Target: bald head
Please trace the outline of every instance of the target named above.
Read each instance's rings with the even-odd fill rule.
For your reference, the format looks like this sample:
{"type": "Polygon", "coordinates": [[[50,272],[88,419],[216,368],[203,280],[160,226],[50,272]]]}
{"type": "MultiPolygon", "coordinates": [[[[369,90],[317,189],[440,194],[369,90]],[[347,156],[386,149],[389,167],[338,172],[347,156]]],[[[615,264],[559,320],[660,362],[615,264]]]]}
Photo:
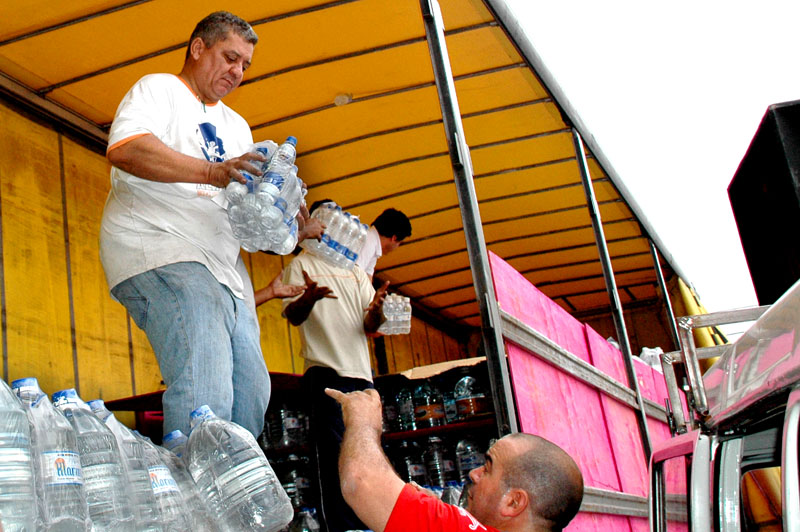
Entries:
{"type": "Polygon", "coordinates": [[[504,438],[514,445],[517,451],[504,467],[503,483],[507,489],[516,488],[525,490],[530,496],[531,513],[535,520],[545,521],[551,530],[562,530],[578,512],[583,495],[583,481],[581,473],[573,459],[558,446],[538,436],[521,433],[515,433],[504,438]]]}

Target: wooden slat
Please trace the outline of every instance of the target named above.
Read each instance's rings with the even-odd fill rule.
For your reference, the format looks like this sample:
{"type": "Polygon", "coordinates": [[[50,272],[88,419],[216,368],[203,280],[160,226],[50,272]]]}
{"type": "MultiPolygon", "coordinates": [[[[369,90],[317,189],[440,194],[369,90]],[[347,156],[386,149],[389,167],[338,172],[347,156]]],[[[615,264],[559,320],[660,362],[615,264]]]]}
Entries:
{"type": "Polygon", "coordinates": [[[69,251],[76,340],[81,395],[85,400],[118,398],[133,395],[125,308],[111,299],[99,256],[98,238],[103,207],[110,187],[109,175],[110,167],[105,158],[93,153],[70,141],[63,140],[66,204],[69,235],[69,251]]]}
{"type": "Polygon", "coordinates": [[[37,377],[43,390],[48,393],[74,386],[75,382],[70,324],[62,209],[58,136],[55,132],[31,121],[5,107],[0,107],[0,118],[6,137],[0,145],[0,190],[2,205],[2,234],[6,313],[6,334],[9,380],[29,376],[37,377]]]}

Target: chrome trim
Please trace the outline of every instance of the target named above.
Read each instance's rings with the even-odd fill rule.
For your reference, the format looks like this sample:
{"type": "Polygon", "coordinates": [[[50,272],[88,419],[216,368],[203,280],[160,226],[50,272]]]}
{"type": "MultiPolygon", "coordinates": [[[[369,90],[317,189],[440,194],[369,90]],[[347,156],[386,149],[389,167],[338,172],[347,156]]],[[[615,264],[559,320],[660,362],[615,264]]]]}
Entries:
{"type": "Polygon", "coordinates": [[[782,486],[783,528],[785,532],[800,532],[800,478],[798,458],[798,446],[800,423],[800,387],[796,387],[791,393],[788,399],[784,422],[782,446],[781,473],[782,486]]]}
{"type": "Polygon", "coordinates": [[[719,469],[719,485],[718,489],[719,519],[720,532],[739,532],[741,527],[741,485],[742,477],[741,466],[743,441],[737,438],[721,443],[720,459],[717,465],[719,469]]]}

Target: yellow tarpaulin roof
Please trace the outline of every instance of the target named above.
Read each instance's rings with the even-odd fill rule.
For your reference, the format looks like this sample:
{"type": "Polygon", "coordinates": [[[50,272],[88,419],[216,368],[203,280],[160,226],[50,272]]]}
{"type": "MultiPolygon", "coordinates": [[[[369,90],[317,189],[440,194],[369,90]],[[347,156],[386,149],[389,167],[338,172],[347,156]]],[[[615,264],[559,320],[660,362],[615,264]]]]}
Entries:
{"type": "MultiPolygon", "coordinates": [[[[152,72],[179,72],[188,38],[197,20],[223,7],[249,21],[261,38],[242,86],[224,100],[250,122],[256,140],[297,137],[300,177],[309,185],[309,201],[329,197],[369,224],[386,207],[396,207],[410,216],[414,233],[401,248],[380,260],[376,277],[390,280],[395,290],[412,297],[417,306],[456,323],[478,325],[479,317],[434,76],[418,0],[346,0],[327,2],[294,0],[210,2],[76,0],[69,2],[6,0],[0,5],[0,91],[81,133],[101,152],[119,100],[138,78],[152,72]]],[[[608,300],[568,122],[574,123],[586,139],[591,173],[623,306],[657,297],[657,282],[648,242],[647,224],[527,41],[521,36],[500,0],[442,0],[445,35],[467,142],[470,148],[481,219],[488,248],[504,258],[553,299],[573,313],[607,308],[608,300]]],[[[663,246],[667,269],[676,269],[663,246]]]]}

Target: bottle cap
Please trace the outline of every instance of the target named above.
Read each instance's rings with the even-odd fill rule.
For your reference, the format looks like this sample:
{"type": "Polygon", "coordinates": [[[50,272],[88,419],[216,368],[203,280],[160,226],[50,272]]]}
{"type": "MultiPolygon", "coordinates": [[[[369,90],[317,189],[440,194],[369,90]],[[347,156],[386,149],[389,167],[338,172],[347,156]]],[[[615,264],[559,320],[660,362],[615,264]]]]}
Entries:
{"type": "Polygon", "coordinates": [[[96,400],[91,400],[87,402],[88,405],[93,412],[100,411],[104,410],[105,408],[104,401],[101,399],[94,399],[96,400]]]}
{"type": "Polygon", "coordinates": [[[191,412],[190,417],[191,423],[191,427],[194,428],[198,424],[204,420],[215,416],[215,415],[208,405],[203,405],[191,412]]]}
{"type": "Polygon", "coordinates": [[[11,388],[15,390],[25,389],[32,389],[34,388],[38,390],[39,386],[37,378],[33,377],[27,377],[14,380],[11,384],[11,388]]]}
{"type": "Polygon", "coordinates": [[[81,405],[82,402],[74,388],[68,388],[70,389],[61,390],[56,392],[52,395],[52,399],[53,403],[56,407],[69,404],[74,405],[81,405]]]}
{"type": "Polygon", "coordinates": [[[170,446],[174,446],[179,445],[186,442],[187,438],[183,432],[179,430],[174,430],[169,433],[162,438],[162,442],[166,448],[170,448],[170,446]]]}
{"type": "Polygon", "coordinates": [[[286,140],[286,143],[288,143],[296,147],[297,143],[297,139],[293,136],[288,136],[286,140]]]}

